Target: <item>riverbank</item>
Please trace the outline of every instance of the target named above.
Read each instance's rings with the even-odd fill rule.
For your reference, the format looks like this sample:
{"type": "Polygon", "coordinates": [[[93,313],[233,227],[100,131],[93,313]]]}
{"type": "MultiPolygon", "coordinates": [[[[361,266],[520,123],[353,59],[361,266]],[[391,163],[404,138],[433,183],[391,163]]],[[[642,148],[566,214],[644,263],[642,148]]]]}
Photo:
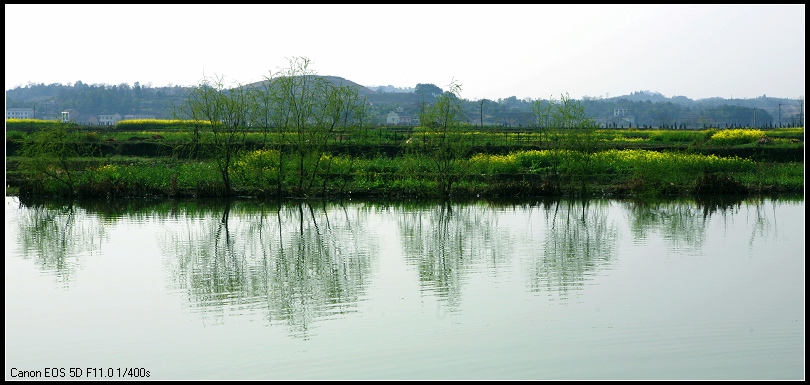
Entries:
{"type": "MultiPolygon", "coordinates": [[[[226,188],[216,161],[184,161],[167,158],[135,158],[129,157],[75,160],[71,170],[9,183],[7,167],[6,194],[19,195],[100,198],[163,197],[182,198],[215,197],[296,198],[377,198],[400,199],[449,197],[464,198],[515,198],[549,196],[642,196],[745,195],[800,194],[804,192],[804,164],[796,162],[758,162],[745,158],[639,150],[611,150],[588,154],[569,151],[515,151],[505,155],[481,154],[451,163],[448,169],[438,171],[433,160],[425,156],[360,158],[322,156],[314,173],[301,174],[288,162],[277,168],[279,154],[266,151],[247,153],[234,162],[229,172],[230,193],[226,188]]],[[[19,160],[7,161],[7,165],[20,165],[19,160]]]]}
{"type": "Polygon", "coordinates": [[[390,199],[433,198],[504,198],[590,196],[664,196],[804,194],[803,128],[763,130],[554,130],[533,129],[522,132],[501,132],[474,130],[449,133],[361,131],[337,135],[317,146],[303,140],[294,142],[284,133],[246,131],[238,140],[228,141],[209,132],[196,138],[188,131],[139,132],[86,132],[59,126],[32,132],[9,131],[6,142],[6,194],[51,197],[122,198],[153,197],[184,198],[213,197],[300,198],[381,198],[390,199]]]}

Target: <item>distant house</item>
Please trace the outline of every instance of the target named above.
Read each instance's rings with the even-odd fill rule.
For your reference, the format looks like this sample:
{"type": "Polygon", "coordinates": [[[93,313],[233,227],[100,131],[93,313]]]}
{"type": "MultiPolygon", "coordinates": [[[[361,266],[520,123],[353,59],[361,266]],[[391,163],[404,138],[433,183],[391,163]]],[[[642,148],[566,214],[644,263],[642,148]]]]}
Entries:
{"type": "Polygon", "coordinates": [[[6,108],[6,119],[34,119],[34,108],[6,108]]]}
{"type": "Polygon", "coordinates": [[[120,114],[116,113],[115,114],[109,115],[99,115],[99,124],[102,125],[106,125],[110,126],[115,125],[118,121],[122,120],[122,118],[120,114]]]}
{"type": "Polygon", "coordinates": [[[386,125],[414,125],[415,121],[413,117],[400,111],[401,112],[395,112],[393,111],[386,115],[386,125]]]}

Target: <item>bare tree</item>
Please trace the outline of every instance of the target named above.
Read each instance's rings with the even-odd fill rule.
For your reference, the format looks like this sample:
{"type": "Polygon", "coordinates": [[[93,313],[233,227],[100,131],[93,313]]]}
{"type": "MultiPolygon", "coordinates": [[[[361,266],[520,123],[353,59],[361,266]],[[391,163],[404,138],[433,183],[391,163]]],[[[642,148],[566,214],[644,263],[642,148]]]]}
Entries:
{"type": "Polygon", "coordinates": [[[199,141],[201,128],[211,132],[213,139],[208,156],[214,159],[222,179],[225,196],[231,196],[234,192],[230,174],[230,169],[239,152],[244,148],[245,132],[250,106],[249,94],[247,89],[238,84],[229,89],[225,87],[224,76],[217,76],[204,79],[190,91],[180,110],[194,122],[194,140],[199,141]]]}
{"type": "Polygon", "coordinates": [[[434,162],[437,172],[437,183],[441,192],[445,197],[450,195],[453,185],[460,172],[460,159],[468,149],[467,142],[461,139],[460,132],[464,124],[462,123],[464,114],[459,96],[461,89],[461,85],[452,80],[447,91],[437,96],[435,104],[429,105],[423,101],[422,109],[420,115],[420,123],[424,127],[427,140],[423,141],[422,149],[434,162]]]}

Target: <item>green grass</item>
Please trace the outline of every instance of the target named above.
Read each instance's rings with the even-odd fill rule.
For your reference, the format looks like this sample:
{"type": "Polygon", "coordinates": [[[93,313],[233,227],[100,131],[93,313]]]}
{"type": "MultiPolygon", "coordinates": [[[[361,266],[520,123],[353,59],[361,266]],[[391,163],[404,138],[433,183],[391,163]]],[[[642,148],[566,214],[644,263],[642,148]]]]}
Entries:
{"type": "MultiPolygon", "coordinates": [[[[551,184],[558,195],[687,195],[696,193],[700,183],[723,181],[723,192],[736,194],[803,191],[803,163],[758,163],[748,159],[684,153],[637,150],[610,150],[587,154],[573,151],[534,150],[513,152],[506,155],[478,154],[458,162],[457,190],[462,195],[502,194],[516,183],[551,184]],[[736,184],[727,184],[727,180],[734,180],[736,184]]],[[[216,163],[209,161],[183,161],[167,158],[110,158],[106,160],[88,158],[75,160],[77,193],[83,196],[131,197],[136,196],[218,196],[224,192],[216,163]]],[[[437,174],[434,163],[425,156],[414,156],[363,158],[322,155],[313,183],[316,187],[308,196],[363,195],[373,196],[428,197],[436,195],[437,174]]],[[[293,162],[282,164],[283,174],[279,173],[278,155],[271,152],[251,152],[240,157],[230,171],[234,188],[240,195],[261,196],[294,196],[297,179],[293,162]]],[[[40,187],[42,195],[60,195],[59,184],[46,184],[40,187]]]]}
{"type": "MultiPolygon", "coordinates": [[[[333,196],[437,197],[442,178],[451,178],[454,184],[451,193],[457,196],[562,195],[658,195],[798,193],[804,190],[804,162],[770,162],[765,158],[751,159],[700,152],[694,149],[717,147],[771,147],[803,150],[803,128],[763,130],[667,130],[603,129],[586,132],[547,131],[515,132],[470,131],[450,134],[455,144],[479,150],[453,160],[450,176],[442,174],[428,152],[418,149],[437,139],[436,135],[418,131],[397,133],[380,128],[336,134],[334,143],[364,143],[372,150],[352,155],[323,152],[306,159],[307,173],[299,175],[296,160],[291,154],[281,155],[277,149],[262,149],[239,152],[231,163],[230,174],[235,194],[253,196],[333,196]],[[374,140],[403,146],[404,150],[394,157],[379,155],[374,149],[374,140]],[[480,147],[512,145],[507,153],[487,152],[480,147]],[[300,191],[298,185],[304,179],[307,191],[300,191]],[[363,142],[356,141],[351,135],[362,135],[363,142]],[[659,151],[645,150],[646,145],[659,151]]],[[[220,196],[225,193],[221,175],[214,159],[183,159],[164,157],[87,156],[68,160],[76,176],[75,195],[89,197],[172,196],[220,196]]],[[[193,137],[187,130],[125,131],[100,130],[74,130],[70,140],[80,143],[139,141],[161,141],[171,146],[189,143],[193,137]]],[[[19,156],[6,158],[7,192],[42,195],[65,195],[64,187],[44,175],[33,181],[19,167],[19,156]]],[[[278,144],[281,134],[255,131],[244,135],[248,142],[278,144]]],[[[24,130],[6,131],[7,142],[23,142],[31,135],[24,130]]],[[[204,143],[213,143],[213,133],[202,130],[200,140],[204,143]]],[[[155,122],[147,121],[131,127],[144,127],[155,122]]]]}

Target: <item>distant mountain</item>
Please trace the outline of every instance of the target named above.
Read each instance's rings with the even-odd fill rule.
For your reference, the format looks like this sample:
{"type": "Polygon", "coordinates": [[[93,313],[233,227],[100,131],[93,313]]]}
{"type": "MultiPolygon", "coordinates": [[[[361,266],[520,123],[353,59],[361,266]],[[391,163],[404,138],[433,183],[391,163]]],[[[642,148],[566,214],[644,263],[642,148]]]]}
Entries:
{"type": "Polygon", "coordinates": [[[411,87],[404,87],[402,88],[391,85],[385,86],[367,86],[370,90],[380,93],[411,93],[415,92],[415,88],[411,87]]]}
{"type": "MultiPolygon", "coordinates": [[[[776,123],[803,124],[803,99],[775,98],[764,96],[748,99],[724,99],[719,97],[693,100],[683,96],[666,97],[656,91],[642,90],[626,95],[595,99],[586,97],[582,100],[589,115],[603,119],[613,119],[617,108],[627,110],[634,120],[634,124],[654,126],[676,122],[694,121],[696,116],[704,116],[700,123],[691,123],[694,128],[707,121],[711,124],[730,125],[763,124],[776,123]],[[656,104],[655,108],[649,107],[649,103],[656,104]]],[[[27,108],[34,117],[48,119],[58,119],[63,111],[69,110],[77,122],[84,122],[100,115],[147,115],[162,119],[171,118],[176,107],[182,104],[192,87],[171,86],[163,87],[116,85],[95,84],[89,85],[78,81],[74,84],[31,84],[6,91],[6,108],[27,108]]],[[[423,102],[422,95],[408,89],[389,86],[366,87],[339,76],[312,75],[325,79],[334,85],[352,87],[369,103],[376,124],[385,124],[385,115],[402,107],[408,113],[415,114],[423,102]]],[[[530,102],[512,96],[484,106],[472,100],[463,100],[463,107],[470,117],[485,115],[490,121],[506,124],[515,124],[507,115],[513,112],[531,113],[530,102]]],[[[244,85],[259,87],[272,80],[266,80],[244,85]]]]}
{"type": "MultiPolygon", "coordinates": [[[[359,96],[365,97],[368,102],[374,104],[410,104],[419,102],[421,98],[413,92],[394,92],[390,93],[384,92],[378,92],[341,77],[336,76],[318,75],[313,75],[327,80],[337,86],[345,86],[357,88],[359,96]]],[[[245,86],[262,87],[267,82],[273,80],[265,80],[257,82],[251,83],[245,86]]]]}
{"type": "Polygon", "coordinates": [[[640,91],[634,92],[628,95],[618,96],[608,99],[614,99],[616,100],[623,99],[635,102],[644,101],[658,102],[662,102],[673,101],[660,93],[652,91],[644,90],[646,91],[640,91]]]}
{"type": "MultiPolygon", "coordinates": [[[[345,86],[352,87],[357,89],[360,96],[368,96],[377,94],[378,93],[366,87],[341,77],[336,76],[320,75],[313,75],[327,80],[331,83],[337,86],[345,86]]],[[[245,86],[261,87],[266,84],[269,80],[265,80],[257,82],[251,83],[245,86]]]]}

